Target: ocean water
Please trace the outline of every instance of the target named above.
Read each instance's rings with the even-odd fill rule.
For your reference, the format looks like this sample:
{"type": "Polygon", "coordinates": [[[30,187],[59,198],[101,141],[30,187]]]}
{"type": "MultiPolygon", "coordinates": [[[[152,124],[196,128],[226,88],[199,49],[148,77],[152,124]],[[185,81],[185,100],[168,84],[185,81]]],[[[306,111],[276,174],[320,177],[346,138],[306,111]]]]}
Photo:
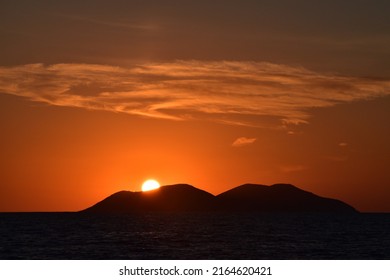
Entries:
{"type": "Polygon", "coordinates": [[[267,259],[364,259],[390,259],[390,214],[323,215],[319,214],[247,214],[197,213],[175,214],[170,213],[134,215],[95,215],[75,213],[0,213],[0,259],[103,259],[267,259]]]}

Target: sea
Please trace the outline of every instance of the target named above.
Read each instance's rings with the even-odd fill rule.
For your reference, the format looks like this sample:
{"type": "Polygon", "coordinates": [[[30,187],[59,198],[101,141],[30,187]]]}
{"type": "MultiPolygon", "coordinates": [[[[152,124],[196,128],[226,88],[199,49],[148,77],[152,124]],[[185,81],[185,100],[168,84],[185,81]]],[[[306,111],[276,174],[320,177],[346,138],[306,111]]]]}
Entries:
{"type": "Polygon", "coordinates": [[[233,259],[242,260],[262,259],[273,260],[371,260],[390,259],[390,214],[291,214],[207,213],[154,213],[131,215],[96,215],[80,213],[0,213],[0,259],[7,260],[74,260],[124,260],[133,259],[142,260],[155,259],[184,260],[188,259],[195,260],[233,259]]]}

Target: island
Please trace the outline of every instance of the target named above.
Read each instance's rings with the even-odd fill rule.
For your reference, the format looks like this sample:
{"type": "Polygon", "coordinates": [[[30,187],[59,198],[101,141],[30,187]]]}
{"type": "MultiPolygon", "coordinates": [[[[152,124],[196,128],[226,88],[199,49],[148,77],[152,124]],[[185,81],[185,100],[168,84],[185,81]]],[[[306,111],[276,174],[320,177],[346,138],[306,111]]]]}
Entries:
{"type": "Polygon", "coordinates": [[[292,213],[302,212],[313,213],[358,213],[358,211],[351,206],[339,200],[335,199],[322,197],[298,188],[290,184],[277,184],[269,186],[254,184],[246,184],[239,186],[215,196],[203,190],[199,189],[187,184],[177,184],[175,185],[167,185],[151,191],[143,192],[121,191],[113,194],[92,206],[79,212],[86,213],[117,214],[155,212],[235,212],[239,213],[252,212],[261,212],[265,213],[269,212],[292,213]]]}

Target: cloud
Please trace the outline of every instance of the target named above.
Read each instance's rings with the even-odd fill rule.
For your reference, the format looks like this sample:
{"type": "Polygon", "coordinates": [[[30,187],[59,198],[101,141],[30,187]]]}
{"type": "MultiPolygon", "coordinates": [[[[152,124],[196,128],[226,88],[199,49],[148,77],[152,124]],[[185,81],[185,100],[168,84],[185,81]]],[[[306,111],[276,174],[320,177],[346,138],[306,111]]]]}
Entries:
{"type": "Polygon", "coordinates": [[[251,144],[253,144],[256,140],[256,138],[252,138],[240,137],[241,138],[237,138],[232,144],[233,147],[240,147],[245,146],[251,144]]]}
{"type": "Polygon", "coordinates": [[[303,68],[262,62],[222,61],[178,61],[169,63],[147,63],[130,66],[126,68],[106,65],[84,64],[57,64],[51,65],[35,64],[7,67],[0,67],[0,92],[24,97],[30,100],[57,106],[77,107],[93,110],[104,110],[154,118],[176,120],[201,119],[236,125],[261,126],[264,120],[271,120],[280,124],[300,124],[310,122],[310,109],[327,107],[342,103],[376,98],[390,94],[390,80],[382,79],[351,77],[318,73],[303,68]]]}

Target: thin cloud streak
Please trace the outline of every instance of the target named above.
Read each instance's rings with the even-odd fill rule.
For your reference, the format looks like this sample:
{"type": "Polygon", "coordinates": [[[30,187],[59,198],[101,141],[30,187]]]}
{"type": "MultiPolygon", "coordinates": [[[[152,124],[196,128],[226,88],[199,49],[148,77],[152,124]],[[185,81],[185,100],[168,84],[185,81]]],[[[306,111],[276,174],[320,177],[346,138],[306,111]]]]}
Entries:
{"type": "Polygon", "coordinates": [[[369,78],[351,77],[318,73],[299,67],[259,62],[223,61],[208,62],[202,61],[177,61],[170,63],[145,63],[126,68],[106,65],[82,64],[56,64],[52,65],[34,64],[9,67],[0,67],[0,92],[27,98],[33,101],[41,102],[56,106],[76,107],[94,110],[102,110],[162,119],[176,120],[203,119],[236,125],[259,126],[262,118],[271,117],[285,124],[297,124],[308,123],[310,118],[309,109],[329,107],[342,103],[376,98],[390,94],[390,80],[369,78]]]}
{"type": "Polygon", "coordinates": [[[255,138],[240,137],[236,139],[232,144],[233,147],[240,147],[252,144],[258,139],[255,138]]]}

